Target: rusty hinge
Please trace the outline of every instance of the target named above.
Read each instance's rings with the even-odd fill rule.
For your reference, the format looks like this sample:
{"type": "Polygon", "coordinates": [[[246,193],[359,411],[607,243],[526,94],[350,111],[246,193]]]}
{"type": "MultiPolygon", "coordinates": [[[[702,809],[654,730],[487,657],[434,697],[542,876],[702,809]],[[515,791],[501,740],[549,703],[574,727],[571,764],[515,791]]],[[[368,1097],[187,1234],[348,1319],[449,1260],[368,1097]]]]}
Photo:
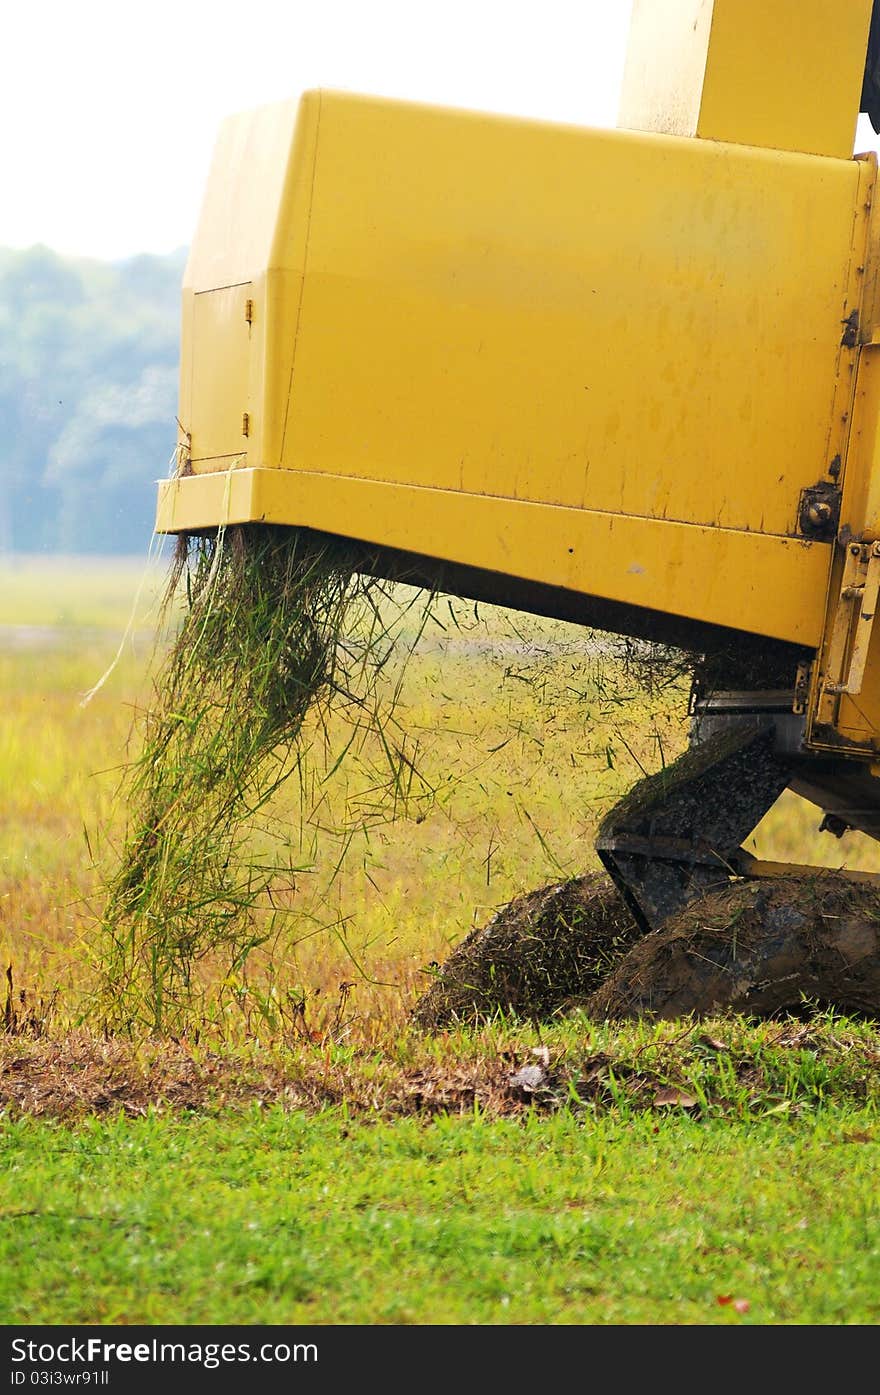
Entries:
{"type": "Polygon", "coordinates": [[[252,324],[254,315],[254,303],[253,299],[249,298],[245,300],[245,317],[246,321],[249,325],[252,324]]]}
{"type": "Polygon", "coordinates": [[[839,485],[830,481],[820,480],[816,484],[801,491],[798,512],[798,529],[804,537],[817,541],[833,541],[836,536],[840,518],[841,502],[841,490],[839,485]]]}
{"type": "Polygon", "coordinates": [[[817,714],[819,722],[833,724],[836,696],[845,695],[855,696],[861,692],[870,641],[880,593],[880,543],[866,544],[853,542],[848,545],[838,604],[834,616],[817,714]]]}
{"type": "Polygon", "coordinates": [[[841,322],[844,327],[841,342],[841,347],[853,347],[857,345],[860,325],[859,320],[859,309],[855,309],[841,322]]]}
{"type": "Polygon", "coordinates": [[[244,412],[242,418],[242,435],[248,438],[250,427],[250,417],[248,412],[244,412]]]}

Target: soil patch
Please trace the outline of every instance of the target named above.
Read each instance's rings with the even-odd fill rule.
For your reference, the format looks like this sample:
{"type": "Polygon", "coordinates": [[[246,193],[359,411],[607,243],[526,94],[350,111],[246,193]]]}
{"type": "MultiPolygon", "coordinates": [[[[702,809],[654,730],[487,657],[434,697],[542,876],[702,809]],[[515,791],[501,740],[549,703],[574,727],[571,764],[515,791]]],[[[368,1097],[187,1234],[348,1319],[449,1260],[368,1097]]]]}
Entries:
{"type": "Polygon", "coordinates": [[[550,885],[521,896],[500,909],[485,926],[472,931],[441,966],[432,985],[415,1006],[412,1016],[415,1026],[430,1030],[491,1015],[501,1009],[527,1018],[544,1019],[597,989],[617,962],[643,934],[606,873],[593,873],[550,885]]]}
{"type": "Polygon", "coordinates": [[[87,1117],[127,1116],[144,1117],[150,1112],[180,1114],[269,1107],[315,1112],[345,1104],[352,1114],[374,1119],[412,1114],[468,1113],[479,1100],[481,1108],[494,1115],[521,1109],[525,1097],[510,1085],[511,1063],[502,1055],[488,1062],[476,1058],[404,1071],[391,1065],[365,1075],[328,1066],[326,1047],[315,1048],[269,1060],[242,1059],[212,1051],[190,1052],[185,1045],[166,1040],[137,1047],[125,1041],[72,1033],[60,1040],[0,1037],[0,1114],[58,1119],[69,1123],[87,1117]]]}
{"type": "Polygon", "coordinates": [[[648,1030],[623,1025],[619,1033],[581,1023],[568,1045],[534,1046],[534,1030],[491,1030],[469,1042],[465,1034],[450,1034],[440,1051],[432,1040],[422,1053],[408,1045],[406,1063],[384,1052],[334,1060],[330,1043],[303,1043],[273,1050],[211,1051],[168,1040],[135,1043],[93,1035],[84,1030],[50,1038],[0,1033],[0,1118],[9,1121],[30,1117],[72,1124],[87,1118],[206,1115],[273,1108],[310,1114],[344,1106],[346,1118],[376,1123],[404,1117],[435,1118],[454,1115],[492,1119],[576,1108],[617,1109],[624,1094],[629,1109],[661,1112],[697,1110],[699,1095],[714,1112],[741,1119],[743,1090],[759,1111],[782,1096],[796,1109],[877,1100],[880,1044],[874,1025],[843,1020],[748,1024],[744,1018],[720,1017],[707,1022],[659,1023],[648,1030]],[[799,1066],[805,1052],[825,1063],[816,1080],[799,1066]]]}
{"type": "Polygon", "coordinates": [[[605,874],[588,875],[526,894],[497,911],[486,926],[470,933],[439,970],[435,981],[413,1010],[414,1025],[430,1030],[504,1011],[542,1021],[577,1007],[596,1022],[642,1018],[671,1019],[731,1012],[761,1018],[785,1014],[805,1016],[823,1010],[880,1021],[880,886],[850,881],[840,873],[821,871],[814,876],[737,882],[696,899],[655,932],[643,935],[605,874]]]}
{"type": "Polygon", "coordinates": [[[832,871],[811,877],[789,877],[763,881],[740,881],[694,902],[658,930],[634,945],[581,1006],[592,1020],[618,1020],[646,1017],[661,1019],[729,1012],[758,1017],[829,1009],[852,1016],[880,1019],[880,887],[851,881],[832,871]]]}

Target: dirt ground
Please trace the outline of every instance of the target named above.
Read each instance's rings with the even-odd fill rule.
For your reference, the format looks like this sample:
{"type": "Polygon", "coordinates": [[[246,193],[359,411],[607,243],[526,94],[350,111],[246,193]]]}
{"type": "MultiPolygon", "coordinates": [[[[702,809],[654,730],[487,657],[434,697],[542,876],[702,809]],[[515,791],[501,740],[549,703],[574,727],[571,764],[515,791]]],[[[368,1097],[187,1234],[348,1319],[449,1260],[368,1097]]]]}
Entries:
{"type": "Polygon", "coordinates": [[[729,1108],[729,1075],[713,1089],[706,1084],[706,1055],[723,1057],[739,1086],[759,1101],[776,1087],[769,1077],[789,1052],[798,1060],[805,1050],[841,1067],[838,1097],[860,1105],[880,1067],[876,1036],[835,1022],[834,1030],[790,1020],[767,1024],[759,1052],[740,1019],[672,1023],[669,1037],[645,1058],[644,1047],[606,1037],[601,1050],[585,1036],[564,1049],[525,1044],[514,1031],[496,1032],[467,1052],[453,1040],[404,1067],[390,1058],[363,1071],[333,1063],[326,1047],[316,1046],[267,1059],[264,1051],[248,1056],[208,1052],[165,1041],[138,1047],[81,1033],[60,1038],[0,1035],[0,1116],[8,1123],[28,1117],[75,1125],[80,1119],[124,1116],[135,1121],[152,1113],[174,1116],[272,1108],[310,1113],[344,1104],[347,1118],[372,1124],[406,1117],[431,1118],[450,1115],[515,1118],[534,1111],[616,1108],[623,1092],[633,1110],[664,1113],[674,1109],[692,1113],[700,1107],[688,1081],[697,1068],[707,1102],[719,1115],[729,1108]]]}
{"type": "MultiPolygon", "coordinates": [[[[352,1117],[385,1118],[480,1111],[490,1117],[518,1114],[525,1109],[570,1107],[572,1097],[598,1105],[610,1097],[610,1074],[638,1108],[696,1107],[685,1087],[670,1089],[669,1078],[686,1080],[689,1052],[729,1052],[739,1078],[761,1069],[736,1042],[744,1019],[770,1019],[775,1048],[825,1050],[819,1029],[806,1041],[817,1009],[880,1023],[880,890],[829,871],[808,877],[735,882],[694,902],[660,930],[643,936],[608,878],[597,873],[549,885],[505,905],[451,954],[411,1015],[417,1037],[428,1038],[463,1023],[481,1023],[503,1011],[509,1025],[473,1046],[416,1052],[410,1064],[371,1057],[367,1070],[334,1060],[331,1041],[266,1053],[212,1051],[179,1041],[131,1042],[76,1031],[53,1039],[7,1013],[6,1032],[0,1032],[0,1114],[12,1119],[24,1115],[65,1120],[122,1113],[135,1119],[155,1110],[179,1113],[276,1106],[309,1112],[344,1103],[352,1117]],[[577,1011],[591,1023],[606,1024],[643,1018],[675,1022],[673,1040],[659,1070],[588,1045],[561,1054],[517,1041],[516,1019],[539,1025],[577,1011]]],[[[828,1049],[864,1059],[865,1070],[876,1075],[879,1059],[873,1034],[870,1041],[828,1039],[828,1049]]]]}
{"type": "Polygon", "coordinates": [[[760,1018],[823,1009],[880,1020],[880,886],[850,881],[843,874],[823,871],[814,876],[735,881],[696,900],[654,932],[642,935],[605,874],[581,877],[528,894],[498,911],[486,926],[471,933],[451,955],[413,1013],[415,1024],[430,1030],[500,1009],[543,1020],[577,1007],[595,1021],[713,1015],[722,1010],[760,1018]]]}
{"type": "Polygon", "coordinates": [[[330,1065],[326,1048],[289,1053],[287,1060],[245,1059],[241,1055],[190,1049],[186,1044],[164,1041],[138,1047],[121,1040],[103,1040],[86,1033],[74,1033],[60,1039],[0,1036],[0,1113],[73,1121],[84,1117],[123,1114],[132,1118],[145,1117],[150,1110],[176,1114],[211,1112],[224,1109],[276,1107],[311,1112],[345,1103],[350,1113],[375,1119],[409,1114],[472,1111],[477,1097],[491,1114],[509,1113],[522,1105],[523,1095],[509,1084],[516,1061],[501,1054],[496,1060],[451,1061],[424,1069],[399,1070],[393,1067],[365,1076],[330,1065]]]}

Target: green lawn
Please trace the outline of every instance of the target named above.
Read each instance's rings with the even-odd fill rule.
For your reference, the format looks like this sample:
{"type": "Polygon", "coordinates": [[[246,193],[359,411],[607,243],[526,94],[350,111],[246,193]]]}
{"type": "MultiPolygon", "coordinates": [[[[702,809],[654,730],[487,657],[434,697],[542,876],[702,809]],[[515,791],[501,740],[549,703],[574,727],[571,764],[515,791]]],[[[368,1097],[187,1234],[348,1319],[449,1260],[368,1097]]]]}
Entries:
{"type": "Polygon", "coordinates": [[[338,1110],[315,1117],[272,1109],[239,1115],[88,1122],[73,1128],[25,1120],[3,1128],[0,1306],[10,1323],[202,1324],[874,1324],[880,1319],[880,1220],[875,1192],[880,1152],[876,1112],[826,1109],[798,1123],[657,1122],[653,1117],[582,1119],[570,1114],[488,1122],[475,1118],[408,1119],[379,1127],[347,1120],[338,1110]]]}

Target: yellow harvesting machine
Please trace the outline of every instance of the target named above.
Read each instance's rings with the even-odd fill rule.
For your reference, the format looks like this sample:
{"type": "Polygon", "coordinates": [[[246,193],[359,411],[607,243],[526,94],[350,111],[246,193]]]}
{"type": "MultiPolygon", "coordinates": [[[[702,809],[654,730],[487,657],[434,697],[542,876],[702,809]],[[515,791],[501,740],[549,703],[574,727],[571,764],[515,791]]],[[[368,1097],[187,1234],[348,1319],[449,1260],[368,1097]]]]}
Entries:
{"type": "Polygon", "coordinates": [[[871,0],[635,0],[617,129],[589,129],[318,90],[229,118],[220,132],[184,280],[177,474],[159,485],[158,531],[200,534],[228,524],[263,522],[340,535],[364,544],[365,567],[442,591],[686,648],[701,656],[690,752],[665,775],[642,783],[603,823],[596,843],[603,862],[645,925],[652,927],[721,875],[771,876],[780,868],[756,863],[739,846],[786,786],[817,804],[830,831],[880,831],[880,389],[880,224],[875,153],[852,154],[859,111],[878,121],[880,74],[871,0]]]}

